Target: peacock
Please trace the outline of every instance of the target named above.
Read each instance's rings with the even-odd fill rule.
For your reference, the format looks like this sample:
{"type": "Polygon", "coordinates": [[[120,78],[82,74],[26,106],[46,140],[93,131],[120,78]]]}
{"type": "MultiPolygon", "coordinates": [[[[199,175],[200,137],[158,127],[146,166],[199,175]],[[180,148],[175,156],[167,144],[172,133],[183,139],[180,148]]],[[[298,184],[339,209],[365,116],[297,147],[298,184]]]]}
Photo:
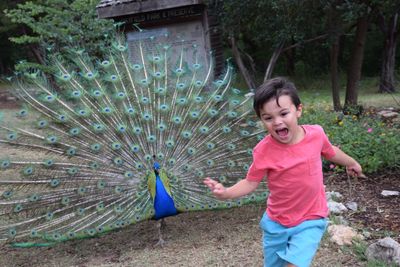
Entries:
{"type": "Polygon", "coordinates": [[[228,187],[244,177],[252,160],[252,147],[264,137],[264,132],[252,115],[251,107],[252,96],[233,86],[234,68],[228,63],[225,72],[219,75],[214,74],[212,54],[198,53],[198,47],[181,40],[168,44],[145,31],[141,31],[133,46],[121,35],[115,34],[107,52],[100,56],[88,55],[83,48],[66,48],[62,57],[58,54],[49,59],[47,67],[52,70],[50,75],[33,68],[18,72],[13,79],[16,94],[24,103],[13,119],[2,119],[0,126],[0,242],[17,246],[49,245],[69,240],[96,236],[143,221],[153,219],[160,221],[183,212],[230,208],[253,202],[264,201],[267,194],[266,185],[261,185],[256,193],[237,200],[223,201],[215,199],[202,181],[206,177],[213,177],[228,187]]]}

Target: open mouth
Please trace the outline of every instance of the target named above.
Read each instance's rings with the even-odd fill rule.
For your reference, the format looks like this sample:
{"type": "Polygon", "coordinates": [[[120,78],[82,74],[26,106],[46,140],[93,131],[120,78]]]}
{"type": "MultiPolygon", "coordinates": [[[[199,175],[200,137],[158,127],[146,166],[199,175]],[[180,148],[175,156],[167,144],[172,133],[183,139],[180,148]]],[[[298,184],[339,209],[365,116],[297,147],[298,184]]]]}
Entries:
{"type": "Polygon", "coordinates": [[[288,128],[284,128],[276,130],[277,135],[282,138],[286,137],[287,136],[289,131],[288,128]]]}

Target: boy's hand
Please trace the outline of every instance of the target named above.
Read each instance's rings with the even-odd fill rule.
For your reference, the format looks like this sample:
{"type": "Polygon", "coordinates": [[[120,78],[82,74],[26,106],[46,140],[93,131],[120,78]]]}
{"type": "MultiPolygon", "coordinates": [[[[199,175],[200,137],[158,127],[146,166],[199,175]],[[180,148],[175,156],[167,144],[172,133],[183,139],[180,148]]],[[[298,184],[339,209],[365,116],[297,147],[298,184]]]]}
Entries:
{"type": "Polygon", "coordinates": [[[208,186],[215,197],[221,200],[227,199],[227,189],[220,183],[208,177],[203,181],[204,184],[208,186]]]}
{"type": "Polygon", "coordinates": [[[362,173],[362,168],[357,162],[353,163],[353,164],[346,167],[346,171],[348,175],[355,177],[359,177],[363,178],[367,177],[362,173]]]}

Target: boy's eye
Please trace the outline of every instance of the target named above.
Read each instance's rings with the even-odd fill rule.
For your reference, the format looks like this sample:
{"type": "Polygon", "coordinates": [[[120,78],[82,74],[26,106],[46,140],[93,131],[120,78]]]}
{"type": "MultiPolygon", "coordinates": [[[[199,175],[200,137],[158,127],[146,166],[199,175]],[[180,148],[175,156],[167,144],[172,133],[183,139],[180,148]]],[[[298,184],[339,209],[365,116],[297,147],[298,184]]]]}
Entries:
{"type": "Polygon", "coordinates": [[[263,118],[266,122],[267,121],[271,120],[271,117],[265,117],[263,118]]]}
{"type": "Polygon", "coordinates": [[[285,112],[280,115],[285,116],[289,113],[285,112]]]}

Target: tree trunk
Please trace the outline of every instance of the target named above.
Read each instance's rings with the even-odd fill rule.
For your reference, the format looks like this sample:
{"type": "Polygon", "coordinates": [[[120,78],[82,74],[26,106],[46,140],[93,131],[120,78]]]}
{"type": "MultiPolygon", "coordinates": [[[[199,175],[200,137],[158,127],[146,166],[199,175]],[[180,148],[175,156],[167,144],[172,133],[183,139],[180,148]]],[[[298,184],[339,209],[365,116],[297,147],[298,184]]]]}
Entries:
{"type": "Polygon", "coordinates": [[[330,65],[331,78],[332,94],[333,102],[333,106],[335,111],[340,111],[342,107],[341,108],[340,98],[340,94],[338,71],[339,46],[339,37],[335,36],[330,51],[330,61],[331,67],[330,65]]]}
{"type": "Polygon", "coordinates": [[[358,83],[361,77],[361,73],[363,60],[364,49],[365,45],[365,41],[367,33],[368,23],[368,18],[369,17],[365,16],[358,19],[355,39],[349,64],[349,68],[347,74],[347,84],[346,91],[345,106],[356,106],[358,102],[358,83]]]}
{"type": "Polygon", "coordinates": [[[288,76],[292,76],[295,75],[295,48],[292,48],[292,49],[285,51],[284,56],[285,54],[286,60],[286,72],[288,76]]]}
{"type": "Polygon", "coordinates": [[[333,2],[330,8],[329,12],[327,16],[328,27],[332,40],[330,50],[330,65],[331,85],[333,105],[335,111],[339,111],[342,109],[340,101],[340,97],[339,78],[338,73],[340,46],[340,38],[343,34],[342,33],[342,28],[341,17],[337,10],[336,6],[341,2],[340,0],[333,2]]]}
{"type": "Polygon", "coordinates": [[[271,57],[264,77],[264,82],[271,78],[273,70],[280,55],[282,51],[285,41],[282,41],[274,51],[271,57]]]}
{"type": "MultiPolygon", "coordinates": [[[[397,30],[398,12],[392,18],[391,16],[388,26],[380,25],[385,34],[384,47],[383,51],[381,71],[380,78],[379,92],[383,93],[384,92],[395,92],[395,79],[394,75],[395,65],[396,47],[397,39],[397,30]]],[[[381,16],[381,20],[384,25],[384,19],[385,17],[381,16]]]]}
{"type": "Polygon", "coordinates": [[[235,60],[242,75],[245,80],[246,84],[247,85],[249,89],[255,89],[256,87],[255,83],[249,71],[246,67],[244,63],[240,52],[236,44],[235,38],[233,37],[229,38],[232,50],[235,60]]]}

